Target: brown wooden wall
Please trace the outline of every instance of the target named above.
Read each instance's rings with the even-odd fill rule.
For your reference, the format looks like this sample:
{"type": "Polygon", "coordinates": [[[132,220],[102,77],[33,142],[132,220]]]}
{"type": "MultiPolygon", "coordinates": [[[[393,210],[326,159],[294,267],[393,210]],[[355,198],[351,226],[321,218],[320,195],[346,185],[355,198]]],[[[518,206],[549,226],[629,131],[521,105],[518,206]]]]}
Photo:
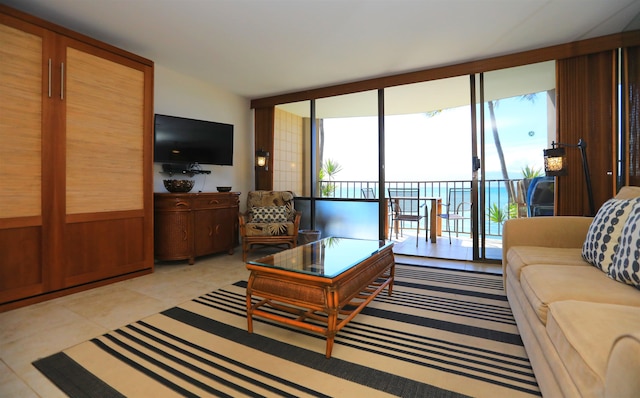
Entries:
{"type": "MultiPolygon", "coordinates": [[[[599,53],[559,60],[556,65],[557,71],[556,87],[557,99],[557,142],[576,145],[581,138],[587,145],[586,151],[593,189],[595,211],[608,199],[615,195],[614,189],[615,161],[615,86],[615,51],[606,51],[599,53]]],[[[556,215],[588,215],[590,212],[588,204],[586,184],[583,169],[580,149],[567,147],[566,152],[569,175],[558,177],[556,191],[556,215]]]]}
{"type": "Polygon", "coordinates": [[[268,165],[267,170],[256,166],[255,171],[255,190],[273,190],[273,163],[274,143],[275,109],[274,105],[266,107],[255,109],[255,150],[261,149],[269,152],[271,155],[268,160],[268,165]]]}

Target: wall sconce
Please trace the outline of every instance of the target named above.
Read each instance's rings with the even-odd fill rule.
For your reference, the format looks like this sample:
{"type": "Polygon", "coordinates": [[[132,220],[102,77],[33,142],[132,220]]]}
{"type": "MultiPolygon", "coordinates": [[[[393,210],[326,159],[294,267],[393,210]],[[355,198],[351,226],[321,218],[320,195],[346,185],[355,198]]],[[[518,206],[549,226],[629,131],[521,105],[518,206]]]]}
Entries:
{"type": "Polygon", "coordinates": [[[583,168],[588,196],[591,217],[595,214],[594,202],[589,169],[586,154],[586,143],[580,138],[577,145],[567,144],[552,142],[552,148],[550,149],[543,150],[545,172],[547,176],[563,176],[568,174],[564,147],[580,148],[583,168]]]}
{"type": "Polygon", "coordinates": [[[560,176],[567,175],[568,173],[566,165],[565,149],[560,147],[556,147],[556,143],[552,142],[552,149],[546,149],[543,151],[544,155],[544,164],[545,172],[547,176],[560,176]]]}
{"type": "Polygon", "coordinates": [[[268,170],[268,164],[269,152],[268,152],[261,149],[257,151],[256,150],[255,156],[256,154],[256,166],[262,168],[266,171],[268,170]]]}

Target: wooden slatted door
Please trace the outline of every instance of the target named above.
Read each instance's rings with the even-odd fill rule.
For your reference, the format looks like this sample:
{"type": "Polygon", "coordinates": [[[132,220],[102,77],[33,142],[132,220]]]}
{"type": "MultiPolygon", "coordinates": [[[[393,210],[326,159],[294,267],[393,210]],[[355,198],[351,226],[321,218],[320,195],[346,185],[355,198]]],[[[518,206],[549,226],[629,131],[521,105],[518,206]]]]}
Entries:
{"type": "Polygon", "coordinates": [[[44,288],[44,281],[42,241],[47,232],[43,230],[42,192],[43,188],[42,168],[43,146],[43,83],[43,60],[44,30],[23,26],[17,21],[0,15],[0,95],[0,302],[10,301],[24,296],[41,293],[44,288]]]}
{"type": "Polygon", "coordinates": [[[72,43],[66,47],[65,87],[66,115],[65,189],[65,219],[64,244],[65,262],[63,272],[65,286],[143,269],[146,260],[145,239],[151,238],[145,234],[144,181],[144,130],[145,78],[143,69],[125,59],[103,53],[81,43],[72,43]]]}

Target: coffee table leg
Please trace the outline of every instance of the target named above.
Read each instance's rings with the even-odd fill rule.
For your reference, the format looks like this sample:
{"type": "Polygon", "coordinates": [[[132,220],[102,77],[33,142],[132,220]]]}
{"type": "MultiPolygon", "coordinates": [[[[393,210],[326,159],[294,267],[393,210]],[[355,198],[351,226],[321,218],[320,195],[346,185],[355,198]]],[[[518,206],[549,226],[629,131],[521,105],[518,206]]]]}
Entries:
{"type": "Polygon", "coordinates": [[[326,359],[331,357],[332,350],[334,343],[335,336],[337,332],[338,312],[338,307],[339,299],[337,291],[333,288],[329,288],[326,292],[327,304],[327,310],[326,351],[326,359]]]}
{"type": "Polygon", "coordinates": [[[252,302],[251,298],[252,286],[254,279],[254,275],[252,271],[248,280],[246,292],[247,319],[247,325],[248,323],[247,329],[249,333],[253,333],[252,316],[252,302]]]}
{"type": "Polygon", "coordinates": [[[331,355],[334,342],[334,336],[330,337],[327,337],[326,346],[326,357],[327,359],[331,358],[331,355]]]}

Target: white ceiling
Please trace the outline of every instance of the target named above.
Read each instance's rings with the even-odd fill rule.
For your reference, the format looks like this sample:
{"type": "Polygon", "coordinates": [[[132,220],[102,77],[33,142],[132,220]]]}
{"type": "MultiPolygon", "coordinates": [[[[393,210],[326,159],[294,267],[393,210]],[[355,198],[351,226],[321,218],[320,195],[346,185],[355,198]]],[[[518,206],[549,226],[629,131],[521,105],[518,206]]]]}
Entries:
{"type": "Polygon", "coordinates": [[[5,4],[148,58],[165,67],[192,76],[248,98],[256,98],[469,61],[631,30],[640,29],[640,0],[0,0],[5,4]]]}

